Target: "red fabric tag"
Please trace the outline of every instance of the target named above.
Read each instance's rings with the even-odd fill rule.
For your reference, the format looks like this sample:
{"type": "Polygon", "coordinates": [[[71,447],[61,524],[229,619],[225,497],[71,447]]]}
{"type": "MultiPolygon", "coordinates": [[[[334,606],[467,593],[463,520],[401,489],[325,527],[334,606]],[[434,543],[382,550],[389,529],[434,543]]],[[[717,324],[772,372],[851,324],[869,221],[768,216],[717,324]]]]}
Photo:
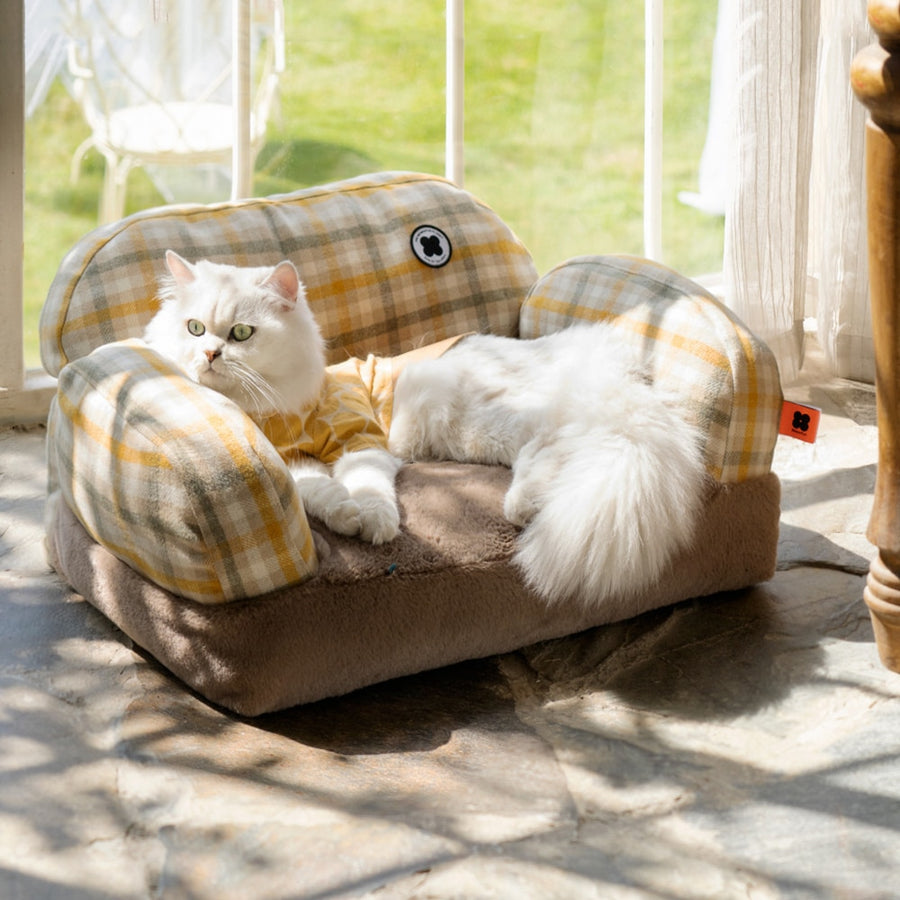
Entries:
{"type": "Polygon", "coordinates": [[[784,401],[780,420],[779,433],[810,443],[814,443],[816,439],[821,413],[819,408],[799,404],[789,401],[784,401]]]}

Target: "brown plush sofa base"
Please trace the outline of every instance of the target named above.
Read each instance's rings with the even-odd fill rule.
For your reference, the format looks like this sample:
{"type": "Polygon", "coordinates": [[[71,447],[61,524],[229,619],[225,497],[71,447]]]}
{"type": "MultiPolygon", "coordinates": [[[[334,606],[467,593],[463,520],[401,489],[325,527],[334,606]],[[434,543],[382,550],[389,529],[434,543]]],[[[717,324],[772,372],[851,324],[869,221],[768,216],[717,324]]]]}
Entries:
{"type": "Polygon", "coordinates": [[[377,682],[465,660],[493,655],[591,628],[686,599],[739,588],[770,578],[774,574],[781,486],[774,473],[733,485],[712,484],[693,547],[674,560],[659,585],[637,597],[617,598],[589,610],[570,604],[549,608],[525,588],[511,562],[517,532],[502,516],[502,501],[510,476],[504,468],[439,463],[407,465],[398,479],[404,531],[394,543],[376,548],[323,532],[331,551],[311,580],[262,597],[209,607],[169,594],[134,571],[92,540],[65,504],[59,504],[47,537],[53,567],[86,599],[183,681],[212,701],[244,715],[256,715],[340,694],[377,682]]]}

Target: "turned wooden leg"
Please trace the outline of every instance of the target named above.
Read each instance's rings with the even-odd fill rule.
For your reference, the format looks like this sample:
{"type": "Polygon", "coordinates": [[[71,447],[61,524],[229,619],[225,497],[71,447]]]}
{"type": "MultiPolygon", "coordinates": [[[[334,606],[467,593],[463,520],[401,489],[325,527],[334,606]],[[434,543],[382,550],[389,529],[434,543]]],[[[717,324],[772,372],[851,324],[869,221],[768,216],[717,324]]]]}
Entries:
{"type": "Polygon", "coordinates": [[[900,0],[869,0],[868,17],[880,41],[860,52],[854,61],[851,76],[854,92],[870,111],[866,134],[866,166],[870,291],[874,341],[879,452],[874,501],[867,536],[878,549],[878,557],[871,565],[864,596],[871,615],[879,654],[885,666],[900,673],[900,0]]]}

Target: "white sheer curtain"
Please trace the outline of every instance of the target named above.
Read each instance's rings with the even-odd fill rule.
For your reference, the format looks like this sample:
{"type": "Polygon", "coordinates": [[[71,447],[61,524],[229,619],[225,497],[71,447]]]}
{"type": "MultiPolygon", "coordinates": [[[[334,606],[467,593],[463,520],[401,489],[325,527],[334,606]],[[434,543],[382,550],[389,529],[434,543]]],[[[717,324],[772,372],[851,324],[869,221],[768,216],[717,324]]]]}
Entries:
{"type": "Polygon", "coordinates": [[[856,51],[870,41],[864,0],[725,0],[735,3],[732,62],[728,77],[733,96],[732,143],[734,181],[726,212],[724,270],[727,302],[776,352],[785,383],[793,379],[804,361],[804,319],[815,318],[820,342],[835,375],[871,381],[874,376],[867,288],[863,148],[865,112],[849,88],[849,65],[856,51]]]}

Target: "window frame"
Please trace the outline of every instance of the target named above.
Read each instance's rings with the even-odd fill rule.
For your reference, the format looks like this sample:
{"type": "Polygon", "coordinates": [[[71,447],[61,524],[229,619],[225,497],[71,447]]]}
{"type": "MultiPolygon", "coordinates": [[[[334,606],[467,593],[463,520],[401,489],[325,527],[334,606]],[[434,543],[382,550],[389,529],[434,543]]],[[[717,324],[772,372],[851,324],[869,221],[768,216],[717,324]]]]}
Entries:
{"type": "Polygon", "coordinates": [[[0,94],[0,122],[4,123],[0,133],[0,195],[3,199],[3,214],[0,218],[0,385],[0,425],[33,423],[45,420],[55,388],[55,380],[41,369],[26,372],[24,362],[23,252],[24,244],[24,47],[25,0],[14,1],[6,7],[0,38],[0,83],[6,87],[0,94]]]}
{"type": "Polygon", "coordinates": [[[0,120],[5,124],[0,132],[0,194],[3,198],[4,214],[0,220],[0,294],[4,323],[0,333],[0,381],[5,395],[23,390],[25,383],[24,360],[21,337],[24,321],[21,300],[23,288],[22,254],[24,231],[24,1],[14,4],[0,34],[0,82],[7,87],[0,95],[0,120]]]}
{"type": "MultiPolygon", "coordinates": [[[[3,201],[3,215],[0,219],[0,337],[0,426],[44,421],[55,390],[56,380],[42,369],[25,371],[24,359],[23,252],[24,247],[25,53],[25,0],[11,0],[0,33],[0,83],[7,87],[0,95],[0,119],[5,125],[0,131],[0,197],[3,201]]],[[[643,219],[645,256],[658,257],[661,243],[662,73],[663,64],[662,13],[664,0],[645,0],[645,102],[644,147],[645,166],[643,219]]],[[[446,0],[446,125],[445,168],[447,177],[462,186],[464,175],[464,0],[446,0]]],[[[235,0],[235,15],[246,3],[235,0]]]]}

